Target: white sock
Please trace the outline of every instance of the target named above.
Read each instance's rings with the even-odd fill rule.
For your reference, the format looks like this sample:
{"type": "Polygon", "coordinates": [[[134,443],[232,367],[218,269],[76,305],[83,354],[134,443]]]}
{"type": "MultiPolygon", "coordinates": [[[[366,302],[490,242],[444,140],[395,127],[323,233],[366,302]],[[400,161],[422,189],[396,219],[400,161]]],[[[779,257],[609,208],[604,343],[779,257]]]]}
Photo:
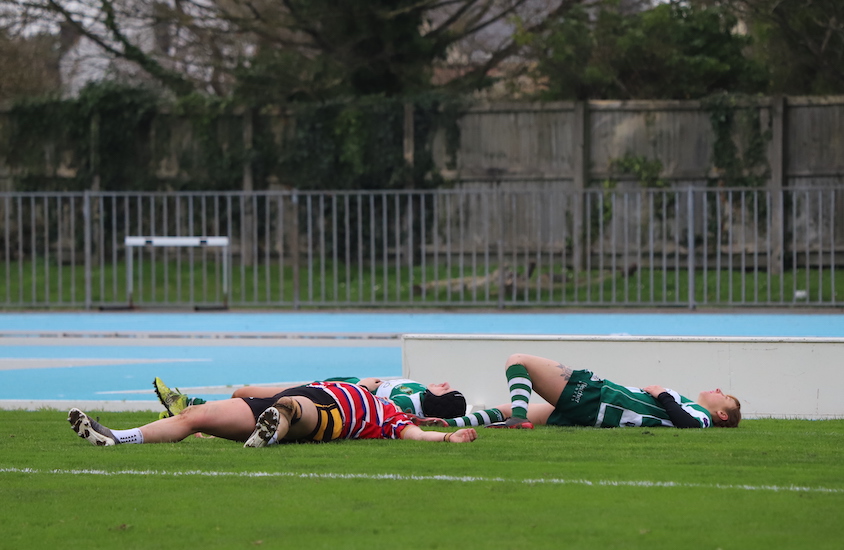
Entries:
{"type": "Polygon", "coordinates": [[[144,438],[139,428],[135,428],[127,430],[111,430],[112,434],[116,438],[118,443],[125,443],[140,444],[144,443],[144,438]]]}

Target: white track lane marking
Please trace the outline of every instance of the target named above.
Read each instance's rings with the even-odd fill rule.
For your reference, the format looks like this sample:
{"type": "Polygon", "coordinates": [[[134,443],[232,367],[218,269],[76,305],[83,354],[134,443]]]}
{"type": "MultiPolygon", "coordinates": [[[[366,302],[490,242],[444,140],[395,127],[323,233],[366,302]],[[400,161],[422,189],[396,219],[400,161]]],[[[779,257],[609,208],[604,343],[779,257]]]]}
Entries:
{"type": "Polygon", "coordinates": [[[2,467],[0,473],[51,474],[66,475],[127,476],[145,475],[180,477],[186,476],[259,478],[265,477],[316,479],[347,479],[407,481],[443,481],[469,483],[513,483],[531,485],[578,485],[602,487],[683,488],[694,488],[728,490],[844,494],[844,489],[817,487],[762,485],[706,484],[670,482],[604,480],[564,479],[557,478],[543,479],[509,479],[497,477],[460,476],[441,475],[421,476],[395,474],[353,474],[319,473],[265,472],[237,472],[192,470],[171,472],[156,470],[125,470],[111,471],[87,469],[62,469],[42,470],[26,468],[2,467]]]}

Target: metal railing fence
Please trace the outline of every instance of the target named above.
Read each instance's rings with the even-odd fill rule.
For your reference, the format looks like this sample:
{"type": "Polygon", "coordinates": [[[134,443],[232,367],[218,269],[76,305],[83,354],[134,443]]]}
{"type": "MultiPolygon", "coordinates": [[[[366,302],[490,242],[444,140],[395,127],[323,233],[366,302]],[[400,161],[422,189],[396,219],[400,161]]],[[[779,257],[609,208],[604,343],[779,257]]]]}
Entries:
{"type": "Polygon", "coordinates": [[[650,307],[740,306],[838,306],[840,246],[844,245],[844,228],[838,221],[844,194],[834,187],[810,187],[773,192],[762,189],[721,189],[688,187],[683,189],[591,189],[581,192],[456,189],[431,191],[119,193],[0,193],[0,306],[4,308],[235,307],[427,307],[432,306],[535,307],[645,306],[650,307]],[[125,247],[128,236],[226,236],[232,243],[227,251],[203,247],[125,247]]]}

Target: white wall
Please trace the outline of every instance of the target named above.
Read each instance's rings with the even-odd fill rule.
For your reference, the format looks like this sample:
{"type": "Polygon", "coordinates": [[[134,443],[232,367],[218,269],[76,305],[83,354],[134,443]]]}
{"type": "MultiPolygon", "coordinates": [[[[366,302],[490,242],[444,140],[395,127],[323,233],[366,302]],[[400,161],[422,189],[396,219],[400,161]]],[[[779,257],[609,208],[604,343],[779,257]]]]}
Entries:
{"type": "Polygon", "coordinates": [[[694,400],[700,391],[718,388],[740,399],[744,417],[819,418],[844,417],[844,338],[664,337],[600,336],[573,336],[408,334],[403,336],[403,376],[427,383],[447,381],[464,393],[471,408],[488,407],[510,402],[503,365],[511,353],[525,353],[552,358],[570,367],[592,370],[599,376],[623,385],[633,386],[662,385],[694,400]]]}

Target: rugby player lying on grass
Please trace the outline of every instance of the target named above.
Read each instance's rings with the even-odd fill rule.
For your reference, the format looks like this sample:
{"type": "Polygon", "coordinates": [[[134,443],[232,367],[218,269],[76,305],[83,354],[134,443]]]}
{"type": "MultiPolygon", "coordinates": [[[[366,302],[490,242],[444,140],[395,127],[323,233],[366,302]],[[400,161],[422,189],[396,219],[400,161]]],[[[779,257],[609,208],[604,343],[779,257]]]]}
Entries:
{"type": "MultiPolygon", "coordinates": [[[[342,382],[363,386],[376,396],[388,399],[402,411],[420,417],[452,418],[466,414],[466,399],[459,391],[453,390],[447,382],[426,385],[407,379],[382,380],[378,378],[362,378],[339,377],[327,379],[323,381],[342,382]]],[[[188,406],[207,403],[204,399],[189,396],[182,393],[177,388],[173,389],[166,386],[160,378],[156,377],[153,384],[156,393],[166,411],[160,414],[160,418],[177,415],[188,406]]],[[[271,397],[289,388],[298,386],[291,385],[278,387],[256,386],[246,386],[236,389],[231,398],[271,397]]]]}
{"type": "Polygon", "coordinates": [[[488,427],[531,429],[535,425],[614,427],[668,427],[687,428],[736,427],[741,420],[740,402],[733,396],[722,393],[720,389],[701,392],[696,402],[657,385],[648,386],[644,388],[626,387],[598,378],[589,370],[574,370],[550,359],[524,354],[514,354],[509,357],[505,365],[511,400],[511,404],[472,413],[457,419],[424,419],[418,424],[450,426],[484,425],[488,427]],[[533,390],[548,402],[528,404],[533,390]]]}
{"type": "Polygon", "coordinates": [[[245,441],[245,447],[260,447],[282,442],[324,442],[342,439],[404,439],[437,442],[461,443],[475,441],[477,432],[471,428],[446,433],[422,430],[414,424],[410,416],[397,408],[392,402],[375,396],[359,385],[337,382],[315,382],[307,385],[287,389],[271,397],[257,398],[232,398],[189,407],[176,416],[164,418],[143,426],[127,430],[111,430],[91,419],[81,410],[74,408],[69,411],[68,420],[76,434],[97,446],[108,446],[123,443],[152,443],[175,442],[200,432],[236,441],[245,441]]]}

